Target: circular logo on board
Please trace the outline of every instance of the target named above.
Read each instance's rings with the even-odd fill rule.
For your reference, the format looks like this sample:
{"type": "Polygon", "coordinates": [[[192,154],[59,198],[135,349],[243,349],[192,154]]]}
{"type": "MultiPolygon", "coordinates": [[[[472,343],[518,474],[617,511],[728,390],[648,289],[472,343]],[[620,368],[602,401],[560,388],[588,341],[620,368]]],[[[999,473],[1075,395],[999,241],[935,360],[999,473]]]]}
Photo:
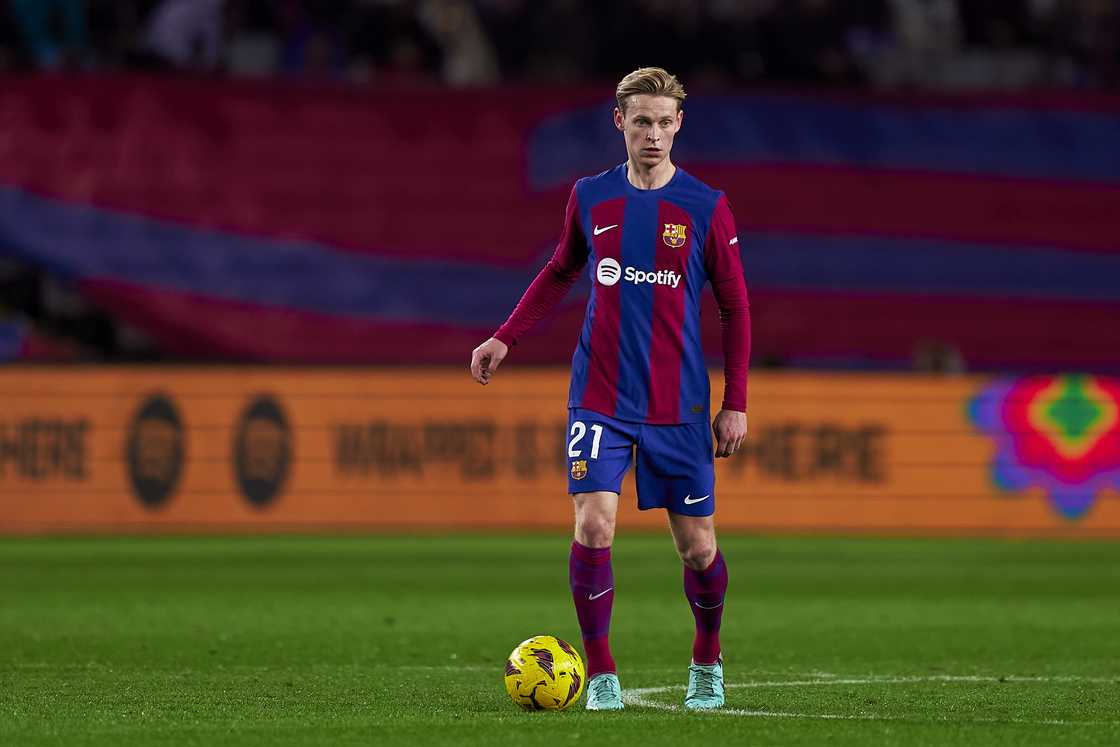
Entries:
{"type": "Polygon", "coordinates": [[[605,286],[613,286],[618,282],[621,276],[622,272],[620,264],[612,258],[607,257],[602,259],[597,266],[596,276],[599,283],[605,286]]]}
{"type": "Polygon", "coordinates": [[[185,457],[185,440],[182,419],[173,401],[167,394],[155,393],[146,398],[133,416],[126,436],[125,453],[129,479],[136,497],[145,507],[153,509],[163,506],[175,492],[182,474],[185,457]]]}
{"type": "Polygon", "coordinates": [[[282,490],[287,477],[291,460],[291,437],[289,425],[284,412],[277,400],[269,394],[256,396],[243,411],[237,426],[233,447],[233,461],[236,480],[243,496],[253,506],[263,508],[271,504],[282,490]]]}

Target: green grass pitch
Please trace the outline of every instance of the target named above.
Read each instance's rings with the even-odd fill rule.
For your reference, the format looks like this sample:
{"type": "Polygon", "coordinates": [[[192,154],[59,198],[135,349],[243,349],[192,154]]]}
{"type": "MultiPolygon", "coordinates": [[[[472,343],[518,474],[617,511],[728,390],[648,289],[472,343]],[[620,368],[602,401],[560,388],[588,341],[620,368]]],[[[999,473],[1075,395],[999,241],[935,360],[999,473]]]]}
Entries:
{"type": "Polygon", "coordinates": [[[680,745],[697,744],[1120,744],[1120,544],[1101,542],[723,537],[731,578],[723,635],[729,689],[727,712],[699,715],[681,711],[693,622],[681,590],[681,570],[667,535],[623,534],[615,545],[614,649],[630,705],[622,713],[522,712],[510,702],[501,684],[505,657],[518,641],[540,632],[580,641],[567,586],[568,539],[560,534],[535,535],[210,538],[69,538],[0,540],[0,745],[230,745],[555,744],[680,745]]]}

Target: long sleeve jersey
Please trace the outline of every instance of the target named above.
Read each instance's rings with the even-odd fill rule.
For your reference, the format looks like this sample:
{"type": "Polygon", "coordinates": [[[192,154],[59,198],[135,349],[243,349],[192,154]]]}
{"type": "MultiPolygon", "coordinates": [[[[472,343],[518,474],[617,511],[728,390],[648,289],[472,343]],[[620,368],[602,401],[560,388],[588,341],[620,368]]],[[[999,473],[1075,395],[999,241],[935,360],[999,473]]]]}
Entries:
{"type": "Polygon", "coordinates": [[[594,285],[573,359],[568,406],[592,410],[622,420],[653,424],[699,422],[709,419],[710,386],[701,344],[700,325],[701,290],[710,281],[719,309],[725,365],[724,409],[745,411],[750,339],[749,307],[734,219],[725,196],[679,168],[662,188],[643,190],[630,185],[624,164],[596,176],[580,179],[574,186],[567,205],[563,233],[554,253],[494,337],[510,345],[558,304],[589,264],[594,285]]]}

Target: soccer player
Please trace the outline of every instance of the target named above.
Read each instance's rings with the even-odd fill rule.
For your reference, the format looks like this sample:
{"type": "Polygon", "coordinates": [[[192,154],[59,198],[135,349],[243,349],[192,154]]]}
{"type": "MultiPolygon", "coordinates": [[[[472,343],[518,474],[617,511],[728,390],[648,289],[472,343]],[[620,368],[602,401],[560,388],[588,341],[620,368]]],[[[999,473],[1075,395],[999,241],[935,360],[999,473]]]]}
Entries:
{"type": "Polygon", "coordinates": [[[570,583],[588,662],[588,710],[622,709],[621,690],[608,639],[614,592],[611,552],[622,480],[635,455],[638,508],[664,508],[684,569],[684,590],[696,623],[685,706],[691,709],[716,709],[724,704],[723,665],[719,637],[728,574],[714,534],[714,456],[727,457],[738,451],[746,433],[746,383],[750,341],[748,302],[734,221],[726,197],[674,165],[669,155],[683,121],[684,89],[676,78],[661,68],[643,68],[626,75],[617,86],[614,121],[626,144],[627,162],[598,175],[578,180],[570,193],[561,238],[551,259],[536,277],[505,323],[472,353],[471,373],[480,384],[487,385],[517,339],[558,304],[589,261],[594,285],[572,362],[567,450],[570,493],[574,502],[575,528],[569,563],[570,583]],[[719,307],[726,370],[722,407],[709,426],[710,387],[700,340],[701,289],[710,281],[719,307]]]}

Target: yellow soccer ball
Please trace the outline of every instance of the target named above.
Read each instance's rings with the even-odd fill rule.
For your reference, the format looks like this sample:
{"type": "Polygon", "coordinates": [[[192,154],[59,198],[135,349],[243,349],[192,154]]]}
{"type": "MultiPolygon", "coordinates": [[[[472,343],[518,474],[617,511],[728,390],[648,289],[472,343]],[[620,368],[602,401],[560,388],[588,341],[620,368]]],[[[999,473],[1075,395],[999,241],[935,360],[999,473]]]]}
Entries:
{"type": "Polygon", "coordinates": [[[516,646],[507,660],[504,679],[506,689],[514,703],[527,710],[561,710],[578,701],[583,691],[586,679],[584,663],[580,655],[570,644],[553,636],[539,635],[526,640],[516,646]]]}

